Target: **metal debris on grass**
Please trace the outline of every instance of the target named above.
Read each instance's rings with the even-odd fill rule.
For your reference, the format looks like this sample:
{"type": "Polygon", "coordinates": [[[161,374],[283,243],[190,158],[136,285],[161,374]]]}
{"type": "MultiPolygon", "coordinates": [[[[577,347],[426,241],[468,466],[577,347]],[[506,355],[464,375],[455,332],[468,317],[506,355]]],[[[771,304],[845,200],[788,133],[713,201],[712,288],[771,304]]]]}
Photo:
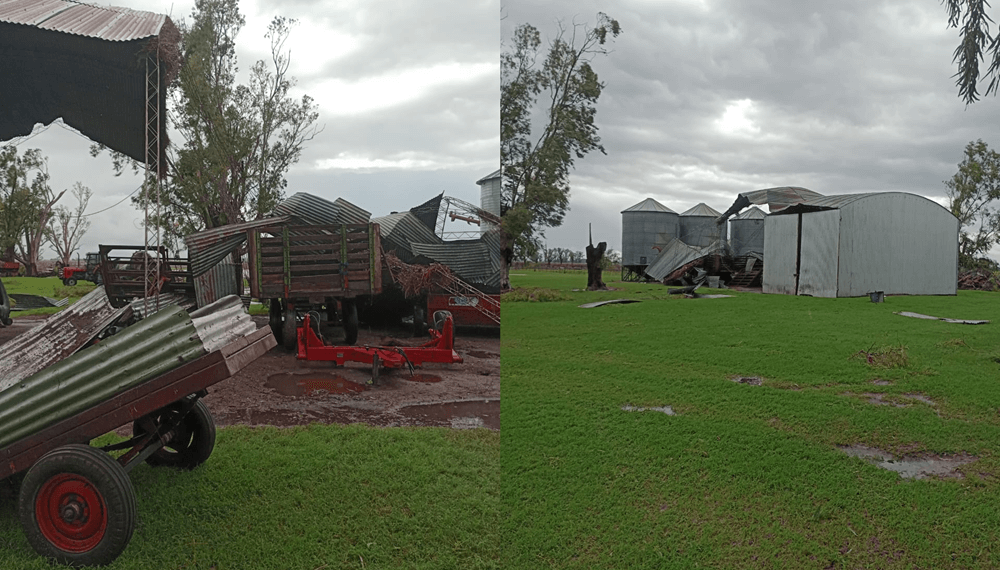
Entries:
{"type": "Polygon", "coordinates": [[[741,376],[734,376],[729,378],[732,382],[754,386],[761,386],[765,378],[753,376],[751,377],[741,376]]]}
{"type": "Polygon", "coordinates": [[[976,325],[987,324],[991,321],[988,320],[969,320],[957,319],[938,317],[916,313],[905,311],[894,313],[902,316],[930,320],[938,320],[950,323],[976,325]]]}
{"type": "Polygon", "coordinates": [[[661,412],[667,415],[672,416],[677,415],[671,406],[653,407],[638,407],[626,404],[621,407],[622,410],[628,412],[637,412],[652,411],[661,412]]]}
{"type": "Polygon", "coordinates": [[[641,302],[639,300],[629,299],[615,299],[613,300],[601,301],[588,303],[577,306],[580,308],[593,308],[611,304],[625,304],[641,302]]]}

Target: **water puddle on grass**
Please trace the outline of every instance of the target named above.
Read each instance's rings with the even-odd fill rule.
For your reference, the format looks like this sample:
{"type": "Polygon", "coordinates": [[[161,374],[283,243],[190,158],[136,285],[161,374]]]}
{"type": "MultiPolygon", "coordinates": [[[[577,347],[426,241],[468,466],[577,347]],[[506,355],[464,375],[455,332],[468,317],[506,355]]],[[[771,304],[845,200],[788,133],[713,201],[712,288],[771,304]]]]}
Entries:
{"type": "Polygon", "coordinates": [[[655,407],[638,407],[630,405],[624,405],[620,408],[624,411],[629,412],[635,412],[652,411],[661,412],[667,415],[673,416],[677,414],[676,413],[671,406],[655,407]]]}
{"type": "Polygon", "coordinates": [[[736,383],[744,384],[754,386],[761,386],[764,379],[760,377],[733,376],[729,379],[736,383]]]}
{"type": "Polygon", "coordinates": [[[898,473],[901,477],[911,479],[924,479],[930,476],[936,476],[944,478],[959,478],[964,477],[956,468],[977,460],[978,458],[964,454],[949,456],[908,457],[896,458],[891,454],[878,449],[860,445],[852,446],[839,446],[838,449],[850,456],[863,459],[879,467],[898,473]]]}
{"type": "Polygon", "coordinates": [[[354,382],[349,381],[339,375],[322,373],[297,374],[283,373],[270,376],[264,386],[275,390],[282,395],[291,396],[320,396],[328,394],[343,394],[360,392],[365,390],[365,386],[354,382]]]}
{"type": "Polygon", "coordinates": [[[406,380],[416,382],[421,382],[434,383],[439,382],[443,379],[441,377],[436,375],[419,373],[411,375],[405,377],[406,380]]]}
{"type": "Polygon", "coordinates": [[[435,404],[419,404],[402,407],[399,411],[404,416],[418,420],[424,425],[433,425],[464,429],[483,427],[494,430],[500,430],[500,400],[473,400],[435,404]]]}

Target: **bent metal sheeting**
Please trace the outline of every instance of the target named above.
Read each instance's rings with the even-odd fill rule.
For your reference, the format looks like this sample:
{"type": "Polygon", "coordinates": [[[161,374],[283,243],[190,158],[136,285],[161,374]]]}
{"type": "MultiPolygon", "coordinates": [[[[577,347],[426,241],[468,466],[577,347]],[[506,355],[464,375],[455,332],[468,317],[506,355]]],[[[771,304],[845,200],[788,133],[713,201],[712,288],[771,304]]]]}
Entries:
{"type": "MultiPolygon", "coordinates": [[[[147,60],[152,56],[155,70],[159,61],[159,109],[162,117],[166,112],[166,88],[180,67],[179,32],[168,16],[118,7],[98,6],[63,0],[0,0],[0,76],[18,79],[0,82],[0,141],[30,134],[36,123],[49,124],[59,118],[91,139],[143,163],[146,159],[145,137],[147,60]]],[[[160,121],[161,156],[167,140],[166,121],[160,121]]]]}

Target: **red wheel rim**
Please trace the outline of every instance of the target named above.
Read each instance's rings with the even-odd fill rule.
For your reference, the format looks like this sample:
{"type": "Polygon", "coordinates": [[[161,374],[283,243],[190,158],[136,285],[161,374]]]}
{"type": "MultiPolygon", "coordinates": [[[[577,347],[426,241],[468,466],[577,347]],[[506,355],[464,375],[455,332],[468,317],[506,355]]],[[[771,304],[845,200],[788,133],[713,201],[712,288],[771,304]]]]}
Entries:
{"type": "Polygon", "coordinates": [[[80,553],[90,551],[100,543],[107,529],[108,515],[106,505],[100,492],[87,478],[77,474],[62,473],[52,477],[43,485],[36,497],[35,512],[40,531],[47,540],[56,547],[67,552],[80,553]]]}

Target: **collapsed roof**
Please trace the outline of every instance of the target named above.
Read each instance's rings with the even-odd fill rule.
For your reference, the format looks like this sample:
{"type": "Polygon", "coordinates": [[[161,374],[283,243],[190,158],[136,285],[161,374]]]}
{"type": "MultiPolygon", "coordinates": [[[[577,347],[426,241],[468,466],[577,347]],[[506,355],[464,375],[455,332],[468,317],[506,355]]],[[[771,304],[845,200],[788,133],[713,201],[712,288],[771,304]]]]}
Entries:
{"type": "Polygon", "coordinates": [[[771,213],[780,211],[791,205],[818,198],[823,198],[821,194],[801,187],[785,186],[740,193],[730,208],[718,217],[716,223],[721,225],[731,216],[738,213],[744,208],[752,204],[761,205],[767,204],[771,213]]]}
{"type": "MultiPolygon", "coordinates": [[[[36,123],[48,125],[59,118],[89,138],[142,163],[146,162],[146,125],[147,63],[151,62],[153,85],[158,88],[156,100],[161,118],[166,116],[167,87],[177,74],[181,64],[179,32],[168,16],[125,8],[96,6],[64,0],[0,0],[0,74],[9,79],[0,84],[0,141],[30,134],[36,123]]],[[[164,159],[167,137],[166,120],[159,122],[160,160],[164,159]]]]}

